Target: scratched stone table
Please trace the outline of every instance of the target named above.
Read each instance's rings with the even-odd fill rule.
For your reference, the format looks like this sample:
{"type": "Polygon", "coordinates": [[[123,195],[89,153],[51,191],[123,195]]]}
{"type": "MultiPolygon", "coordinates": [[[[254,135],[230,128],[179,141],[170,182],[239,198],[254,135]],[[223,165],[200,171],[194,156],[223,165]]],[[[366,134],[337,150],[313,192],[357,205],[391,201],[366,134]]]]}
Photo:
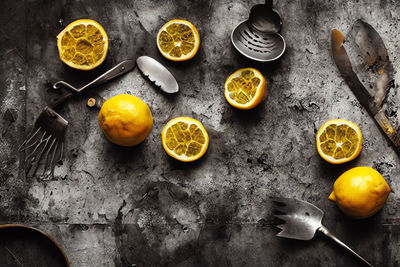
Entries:
{"type": "MultiPolygon", "coordinates": [[[[396,70],[400,68],[399,39],[400,2],[391,1],[275,1],[284,21],[282,33],[287,43],[287,50],[279,61],[268,64],[260,64],[247,60],[236,51],[230,42],[230,34],[235,25],[246,18],[254,1],[128,1],[83,0],[59,1],[26,0],[22,1],[0,1],[0,122],[0,223],[20,223],[37,227],[50,233],[65,249],[72,266],[358,266],[359,262],[328,239],[318,236],[311,241],[296,241],[275,237],[277,221],[271,217],[270,195],[280,195],[298,198],[312,202],[325,211],[324,225],[376,266],[400,266],[399,158],[344,82],[334,64],[330,50],[330,30],[335,27],[346,33],[355,19],[362,18],[376,28],[384,40],[396,70]],[[120,78],[71,100],[58,111],[70,122],[66,135],[65,158],[56,168],[56,179],[49,181],[25,177],[20,161],[23,156],[16,150],[44,105],[49,85],[59,79],[80,86],[122,60],[148,54],[166,65],[179,81],[180,91],[175,97],[165,95],[143,78],[137,69],[120,78]],[[97,124],[97,110],[88,108],[85,103],[89,97],[106,99],[119,93],[130,93],[138,96],[151,106],[155,126],[145,142],[133,148],[122,148],[111,144],[103,136],[97,124]],[[327,198],[335,180],[343,171],[355,166],[371,166],[380,171],[393,190],[382,211],[368,220],[352,220],[343,215],[327,198]],[[80,18],[91,18],[100,22],[109,34],[110,46],[106,61],[96,70],[84,73],[69,68],[59,61],[55,37],[69,22],[80,18]],[[355,161],[339,166],[333,166],[323,161],[316,152],[314,139],[317,129],[326,121],[337,117],[351,120],[359,125],[364,135],[363,151],[355,161]],[[164,153],[160,140],[160,132],[167,121],[178,116],[189,116],[202,121],[210,136],[209,150],[201,160],[188,164],[175,161],[164,153]],[[157,51],[155,36],[161,25],[174,18],[188,19],[198,28],[201,38],[200,50],[194,59],[184,63],[173,63],[163,58],[157,51]],[[255,66],[268,78],[268,99],[255,110],[244,112],[231,107],[224,98],[223,85],[227,76],[240,67],[255,66]]],[[[397,108],[392,108],[391,117],[397,118],[397,108]]],[[[392,97],[400,101],[395,90],[392,97]]]]}

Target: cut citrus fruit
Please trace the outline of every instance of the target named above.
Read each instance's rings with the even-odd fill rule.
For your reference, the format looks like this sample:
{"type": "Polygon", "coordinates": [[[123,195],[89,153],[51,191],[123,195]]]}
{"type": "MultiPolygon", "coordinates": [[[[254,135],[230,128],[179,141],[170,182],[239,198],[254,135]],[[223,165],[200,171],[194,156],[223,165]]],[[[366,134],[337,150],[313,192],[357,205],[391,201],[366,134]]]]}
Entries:
{"type": "Polygon", "coordinates": [[[203,125],[197,120],[187,117],[179,117],[169,121],[161,132],[162,144],[167,154],[176,159],[181,161],[188,162],[196,160],[202,157],[207,150],[209,139],[208,135],[203,125]]]}
{"type": "Polygon", "coordinates": [[[200,41],[199,33],[193,24],[185,20],[175,19],[166,23],[159,31],[157,35],[157,45],[160,52],[164,57],[173,61],[184,61],[193,58],[199,49],[200,41]]]}
{"type": "Polygon", "coordinates": [[[359,155],[362,149],[362,133],[358,126],[353,123],[352,122],[340,119],[335,119],[327,122],[321,126],[316,135],[316,144],[319,155],[325,160],[333,164],[345,163],[354,159],[359,155]]]}
{"type": "Polygon", "coordinates": [[[265,99],[267,95],[267,91],[266,80],[261,73],[257,70],[253,68],[244,68],[238,70],[228,77],[225,83],[225,97],[228,102],[233,106],[237,108],[246,110],[254,108],[258,105],[265,99]]]}
{"type": "Polygon", "coordinates": [[[81,70],[90,70],[95,68],[101,64],[106,58],[108,47],[108,38],[106,33],[102,26],[96,21],[88,19],[80,19],[71,23],[60,32],[57,37],[57,45],[60,59],[70,67],[81,70]]]}

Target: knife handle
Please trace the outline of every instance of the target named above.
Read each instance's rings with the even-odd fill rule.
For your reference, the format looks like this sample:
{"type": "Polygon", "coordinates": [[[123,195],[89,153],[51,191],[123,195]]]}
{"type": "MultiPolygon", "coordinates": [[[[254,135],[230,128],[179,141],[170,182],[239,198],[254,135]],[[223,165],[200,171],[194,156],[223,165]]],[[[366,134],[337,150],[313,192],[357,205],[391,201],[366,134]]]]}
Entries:
{"type": "Polygon", "coordinates": [[[400,137],[399,135],[385,115],[384,110],[381,109],[374,117],[375,120],[386,135],[391,142],[391,143],[394,147],[396,151],[396,152],[400,154],[400,137]]]}
{"type": "Polygon", "coordinates": [[[60,88],[64,88],[68,90],[68,92],[63,92],[59,97],[53,98],[49,104],[50,108],[54,108],[68,99],[75,95],[80,93],[86,89],[94,86],[99,85],[112,79],[128,72],[134,67],[134,61],[130,60],[125,60],[112,68],[81,88],[77,88],[63,81],[59,81],[54,84],[53,87],[54,90],[59,90],[60,88]]]}

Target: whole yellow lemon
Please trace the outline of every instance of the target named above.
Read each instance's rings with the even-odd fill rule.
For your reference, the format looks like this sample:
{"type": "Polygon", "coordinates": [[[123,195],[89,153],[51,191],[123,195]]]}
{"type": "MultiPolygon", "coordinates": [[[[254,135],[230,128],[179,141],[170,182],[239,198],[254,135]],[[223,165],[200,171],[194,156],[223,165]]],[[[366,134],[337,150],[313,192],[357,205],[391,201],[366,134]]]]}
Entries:
{"type": "Polygon", "coordinates": [[[107,139],[116,144],[122,146],[134,146],[144,141],[151,131],[153,124],[153,118],[150,110],[147,104],[137,97],[129,94],[121,94],[111,98],[104,102],[98,116],[98,122],[107,139]]]}
{"type": "Polygon", "coordinates": [[[354,218],[366,218],[372,216],[382,208],[391,190],[389,186],[380,173],[372,168],[368,167],[355,167],[345,172],[335,181],[332,192],[329,197],[329,199],[336,203],[341,210],[347,215],[354,218]]]}

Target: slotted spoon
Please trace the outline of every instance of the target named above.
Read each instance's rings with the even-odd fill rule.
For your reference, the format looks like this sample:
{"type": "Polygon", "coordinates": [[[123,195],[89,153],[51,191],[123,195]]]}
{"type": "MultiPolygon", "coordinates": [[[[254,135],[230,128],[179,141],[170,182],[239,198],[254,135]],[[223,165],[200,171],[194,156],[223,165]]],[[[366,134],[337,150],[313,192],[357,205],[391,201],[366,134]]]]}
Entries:
{"type": "Polygon", "coordinates": [[[321,209],[310,203],[305,201],[295,199],[278,197],[274,197],[272,200],[275,212],[281,214],[274,214],[274,216],[286,222],[285,223],[277,226],[282,231],[277,234],[277,236],[287,238],[302,240],[309,240],[313,238],[318,230],[354,255],[367,265],[371,267],[372,265],[353,250],[328,231],[322,224],[324,213],[321,209]]]}
{"type": "Polygon", "coordinates": [[[249,19],[241,22],[233,30],[231,36],[231,41],[236,50],[246,57],[253,60],[261,62],[268,62],[276,60],[282,56],[286,48],[286,44],[284,38],[277,32],[281,29],[282,21],[278,13],[272,9],[272,0],[267,0],[265,5],[255,5],[251,10],[249,19]]]}

